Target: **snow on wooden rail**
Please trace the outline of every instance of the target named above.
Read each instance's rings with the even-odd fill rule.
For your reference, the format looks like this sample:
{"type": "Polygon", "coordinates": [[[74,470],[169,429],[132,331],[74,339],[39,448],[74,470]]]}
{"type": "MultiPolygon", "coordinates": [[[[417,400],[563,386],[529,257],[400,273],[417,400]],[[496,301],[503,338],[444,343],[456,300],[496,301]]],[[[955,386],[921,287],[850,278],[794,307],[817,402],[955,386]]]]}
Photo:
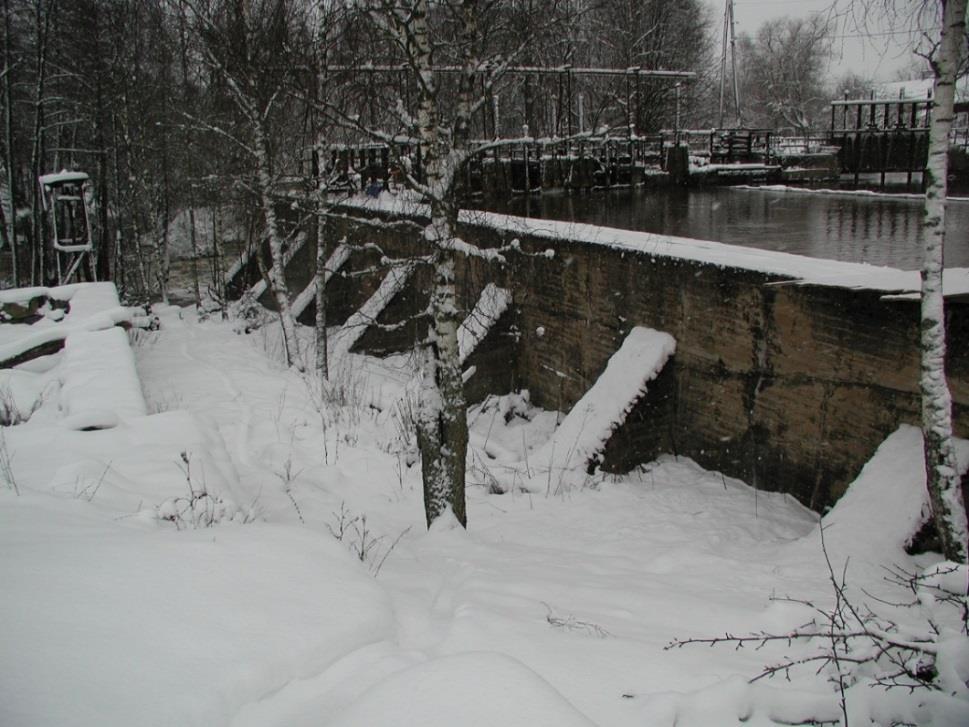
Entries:
{"type": "Polygon", "coordinates": [[[489,282],[482,291],[474,308],[460,326],[458,332],[459,359],[462,364],[467,360],[512,302],[512,295],[510,291],[498,287],[489,282]]]}
{"type": "MultiPolygon", "coordinates": [[[[286,250],[283,255],[283,267],[285,268],[293,258],[302,248],[306,241],[306,233],[300,233],[286,250]]],[[[254,300],[258,300],[267,290],[268,284],[266,277],[261,277],[249,290],[247,295],[254,300]]],[[[242,266],[248,263],[252,255],[245,253],[230,269],[226,275],[225,280],[230,281],[242,270],[242,266]]]]}
{"type": "Polygon", "coordinates": [[[403,288],[411,276],[416,266],[410,263],[391,267],[378,289],[364,304],[361,308],[351,315],[331,339],[331,355],[338,357],[346,355],[391,301],[403,288]]]}
{"type": "MultiPolygon", "coordinates": [[[[325,263],[324,282],[324,288],[334,273],[338,271],[349,260],[351,249],[347,244],[340,244],[333,251],[325,263]]],[[[309,283],[294,300],[291,307],[294,318],[299,318],[309,305],[315,299],[317,287],[317,277],[313,276],[309,283]]]]}
{"type": "Polygon", "coordinates": [[[670,334],[643,327],[635,327],[628,334],[620,347],[610,358],[604,371],[558,426],[552,438],[530,459],[540,467],[548,466],[555,470],[586,467],[597,460],[615,430],[624,423],[629,413],[646,392],[648,383],[656,378],[676,349],[675,339],[670,334]]]}

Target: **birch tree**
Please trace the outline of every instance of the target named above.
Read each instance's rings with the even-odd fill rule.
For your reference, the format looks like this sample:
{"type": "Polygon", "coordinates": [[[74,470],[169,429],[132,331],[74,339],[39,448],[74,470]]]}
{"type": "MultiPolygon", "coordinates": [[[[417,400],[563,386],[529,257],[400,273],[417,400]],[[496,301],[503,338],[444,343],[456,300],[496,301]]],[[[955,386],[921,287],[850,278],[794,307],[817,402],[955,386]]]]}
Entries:
{"type": "MultiPolygon", "coordinates": [[[[526,44],[508,43],[511,35],[500,23],[501,3],[490,0],[372,0],[366,5],[368,17],[391,42],[390,51],[404,62],[416,91],[416,110],[413,119],[400,98],[396,112],[405,131],[415,135],[421,147],[422,179],[408,175],[408,183],[428,203],[430,219],[422,234],[428,248],[427,261],[433,272],[428,310],[429,330],[421,348],[421,386],[417,422],[418,443],[421,455],[426,520],[429,526],[450,511],[459,523],[466,527],[465,473],[468,438],[466,408],[458,346],[458,329],[462,320],[455,284],[457,260],[464,255],[490,255],[460,239],[457,226],[459,208],[458,189],[461,173],[473,154],[488,149],[490,145],[471,146],[474,117],[526,44]],[[447,64],[453,72],[443,75],[438,64],[447,64]]],[[[392,142],[392,135],[369,129],[372,138],[392,142]]],[[[551,19],[553,2],[535,10],[551,19]]]]}
{"type": "Polygon", "coordinates": [[[943,288],[943,255],[944,249],[949,137],[954,115],[955,81],[965,48],[966,0],[939,0],[941,12],[941,35],[931,61],[934,78],[933,106],[929,132],[929,152],[925,172],[925,194],[924,213],[925,247],[921,276],[921,374],[922,420],[927,488],[944,555],[950,560],[966,564],[969,534],[960,478],[953,442],[952,403],[945,372],[946,339],[943,288]]]}
{"type": "Polygon", "coordinates": [[[464,54],[453,124],[448,134],[442,127],[440,90],[433,66],[428,0],[381,0],[374,4],[372,16],[389,34],[413,70],[418,88],[417,128],[424,168],[424,183],[414,181],[430,205],[430,221],[423,234],[430,247],[433,282],[429,306],[431,325],[422,354],[422,380],[417,427],[421,457],[426,519],[429,526],[450,510],[461,525],[466,525],[465,488],[465,463],[468,438],[466,412],[457,336],[460,320],[455,287],[456,256],[459,243],[456,227],[458,211],[455,192],[457,174],[468,155],[472,107],[471,94],[477,62],[475,58],[478,3],[473,0],[453,4],[461,18],[464,54]]]}
{"type": "Polygon", "coordinates": [[[19,285],[19,271],[16,226],[16,163],[14,158],[12,92],[14,75],[14,63],[11,45],[11,12],[9,0],[3,0],[3,29],[4,45],[3,68],[3,100],[4,132],[3,143],[5,151],[5,162],[4,167],[7,199],[9,199],[9,208],[4,210],[5,240],[10,247],[11,255],[12,281],[15,288],[19,285]]]}

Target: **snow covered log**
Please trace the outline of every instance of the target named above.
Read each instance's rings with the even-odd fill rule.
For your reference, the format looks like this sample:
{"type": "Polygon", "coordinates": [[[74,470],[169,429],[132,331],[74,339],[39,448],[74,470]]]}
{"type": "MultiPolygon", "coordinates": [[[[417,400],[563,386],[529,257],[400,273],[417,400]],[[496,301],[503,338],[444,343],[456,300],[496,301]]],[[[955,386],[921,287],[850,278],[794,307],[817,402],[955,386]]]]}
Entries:
{"type": "Polygon", "coordinates": [[[383,279],[379,287],[360,309],[350,316],[331,340],[332,354],[335,358],[345,355],[352,350],[354,346],[397,294],[401,292],[416,268],[413,264],[406,263],[391,267],[383,279]]]}
{"type": "Polygon", "coordinates": [[[468,358],[485,338],[498,320],[505,312],[513,301],[510,291],[498,287],[492,283],[488,283],[482,291],[474,308],[461,325],[458,331],[459,357],[462,364],[466,362],[468,358]]]}
{"type": "Polygon", "coordinates": [[[648,384],[656,378],[676,349],[676,342],[670,334],[643,327],[636,327],[631,330],[620,347],[610,358],[604,371],[559,425],[550,441],[532,456],[532,461],[543,467],[547,465],[554,470],[581,468],[592,469],[596,467],[613,432],[624,423],[626,417],[636,404],[646,393],[648,384]]]}
{"type": "MultiPolygon", "coordinates": [[[[326,271],[325,275],[324,286],[329,282],[333,275],[343,267],[349,259],[351,250],[348,245],[341,244],[336,247],[327,260],[325,265],[326,271]]],[[[313,277],[292,303],[292,315],[298,320],[315,299],[317,286],[317,278],[313,277]]]]}

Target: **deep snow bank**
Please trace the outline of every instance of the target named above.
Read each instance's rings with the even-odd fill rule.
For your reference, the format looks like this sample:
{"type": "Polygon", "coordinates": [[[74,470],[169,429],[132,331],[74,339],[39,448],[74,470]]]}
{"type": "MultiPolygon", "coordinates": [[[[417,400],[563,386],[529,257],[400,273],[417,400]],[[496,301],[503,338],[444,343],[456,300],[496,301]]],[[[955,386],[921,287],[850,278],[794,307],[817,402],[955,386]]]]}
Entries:
{"type": "Polygon", "coordinates": [[[490,652],[473,652],[439,658],[397,673],[375,686],[333,720],[325,723],[331,727],[421,727],[496,727],[593,727],[593,723],[575,710],[562,695],[536,673],[517,660],[502,654],[490,652]]]}

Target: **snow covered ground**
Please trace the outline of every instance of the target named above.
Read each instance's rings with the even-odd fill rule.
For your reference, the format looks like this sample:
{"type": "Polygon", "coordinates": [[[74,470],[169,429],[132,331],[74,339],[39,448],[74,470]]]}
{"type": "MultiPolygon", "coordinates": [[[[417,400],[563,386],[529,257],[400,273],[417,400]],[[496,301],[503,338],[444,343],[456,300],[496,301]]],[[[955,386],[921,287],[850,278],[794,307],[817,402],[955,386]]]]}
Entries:
{"type": "MultiPolygon", "coordinates": [[[[842,712],[829,670],[806,669],[748,684],[770,662],[815,653],[819,644],[768,643],[763,649],[695,646],[663,650],[674,639],[761,631],[783,633],[806,622],[805,605],[776,599],[786,596],[828,607],[834,600],[816,516],[785,496],[762,492],[670,456],[621,478],[562,471],[540,461],[563,415],[534,408],[525,393],[492,399],[470,411],[469,531],[442,524],[426,532],[409,415],[414,363],[405,355],[381,361],[343,353],[328,387],[279,365],[280,342],[273,327],[242,336],[230,321],[198,321],[192,309],[160,308],[161,330],[134,335],[134,353],[148,415],[120,406],[93,431],[63,425],[76,394],[65,389],[72,347],[21,370],[4,372],[0,384],[31,417],[0,432],[0,725],[423,725],[570,726],[794,724],[811,718],[836,724],[842,712]],[[515,487],[494,487],[499,472],[518,466],[515,487]]],[[[893,435],[825,523],[826,547],[839,577],[847,559],[848,594],[915,630],[923,613],[874,602],[907,598],[883,579],[888,566],[917,570],[935,562],[929,555],[911,559],[900,547],[921,507],[918,430],[908,428],[893,435]]],[[[862,681],[847,691],[851,725],[902,718],[915,725],[969,724],[967,639],[944,622],[946,693],[875,690],[862,681]]]]}

